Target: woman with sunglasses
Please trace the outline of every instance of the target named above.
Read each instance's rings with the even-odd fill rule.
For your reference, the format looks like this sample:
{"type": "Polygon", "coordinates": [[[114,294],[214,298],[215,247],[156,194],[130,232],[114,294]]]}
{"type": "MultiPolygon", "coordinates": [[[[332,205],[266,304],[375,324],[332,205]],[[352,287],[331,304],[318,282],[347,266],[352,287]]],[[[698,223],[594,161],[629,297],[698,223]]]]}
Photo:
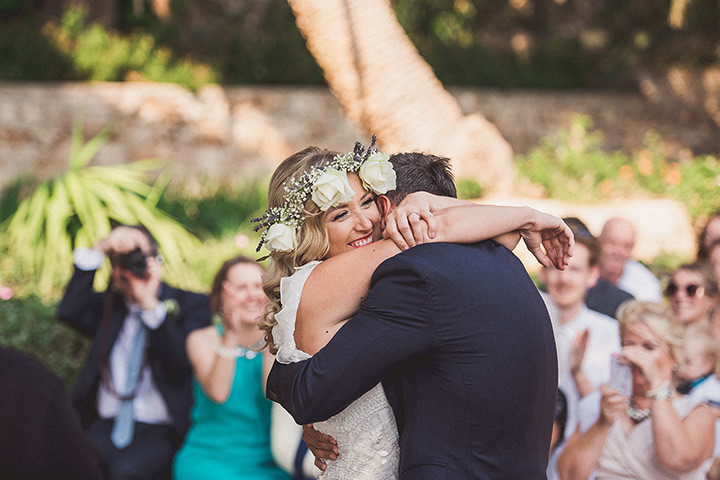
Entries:
{"type": "Polygon", "coordinates": [[[718,284],[710,266],[704,262],[695,262],[695,263],[680,265],[673,273],[665,289],[665,294],[676,317],[686,326],[693,324],[708,324],[712,315],[718,304],[718,284]]]}

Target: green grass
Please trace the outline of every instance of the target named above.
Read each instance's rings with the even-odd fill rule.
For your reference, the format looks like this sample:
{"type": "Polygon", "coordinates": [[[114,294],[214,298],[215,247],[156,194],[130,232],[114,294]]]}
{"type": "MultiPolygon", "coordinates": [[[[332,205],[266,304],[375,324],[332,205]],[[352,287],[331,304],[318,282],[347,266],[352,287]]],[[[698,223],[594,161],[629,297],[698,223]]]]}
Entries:
{"type": "Polygon", "coordinates": [[[26,298],[13,298],[4,301],[0,299],[0,343],[12,347],[32,353],[36,356],[60,376],[69,388],[74,381],[90,342],[84,337],[63,325],[56,319],[56,306],[54,302],[46,303],[34,295],[26,298]]]}

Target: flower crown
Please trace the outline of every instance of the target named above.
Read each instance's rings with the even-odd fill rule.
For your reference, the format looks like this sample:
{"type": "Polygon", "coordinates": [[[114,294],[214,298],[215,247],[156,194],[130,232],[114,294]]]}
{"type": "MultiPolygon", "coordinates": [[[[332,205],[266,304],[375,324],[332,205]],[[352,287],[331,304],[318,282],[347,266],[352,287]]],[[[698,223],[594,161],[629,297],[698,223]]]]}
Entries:
{"type": "Polygon", "coordinates": [[[298,178],[292,178],[284,183],[285,194],[282,205],[267,209],[263,216],[252,219],[255,232],[262,230],[261,238],[256,251],[264,245],[268,250],[289,251],[295,249],[297,229],[302,225],[305,205],[309,197],[323,211],[351,200],[355,196],[347,178],[347,173],[357,173],[365,189],[376,194],[383,194],[396,188],[396,176],[388,154],[379,152],[375,147],[376,137],[374,134],[370,145],[366,150],[360,142],[356,143],[353,151],[343,155],[339,154],[333,157],[332,161],[326,165],[312,167],[298,178]]]}

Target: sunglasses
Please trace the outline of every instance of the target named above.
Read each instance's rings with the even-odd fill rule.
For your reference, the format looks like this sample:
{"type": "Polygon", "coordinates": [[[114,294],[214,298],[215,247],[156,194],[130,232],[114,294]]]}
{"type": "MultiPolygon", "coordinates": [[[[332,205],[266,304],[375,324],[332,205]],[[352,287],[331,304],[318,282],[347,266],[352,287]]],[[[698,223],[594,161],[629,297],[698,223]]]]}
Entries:
{"type": "MultiPolygon", "coordinates": [[[[697,295],[698,297],[702,297],[704,294],[704,287],[696,284],[689,284],[684,287],[684,289],[688,297],[693,298],[697,295]]],[[[670,282],[665,289],[665,293],[668,297],[676,295],[681,288],[674,282],[670,282]]]]}

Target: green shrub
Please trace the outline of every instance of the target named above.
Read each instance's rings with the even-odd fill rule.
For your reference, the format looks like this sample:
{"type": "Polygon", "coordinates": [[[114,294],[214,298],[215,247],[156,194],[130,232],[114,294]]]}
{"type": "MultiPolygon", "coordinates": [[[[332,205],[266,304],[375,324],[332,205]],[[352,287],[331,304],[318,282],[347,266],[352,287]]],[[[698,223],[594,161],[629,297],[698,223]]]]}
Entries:
{"type": "Polygon", "coordinates": [[[240,232],[250,232],[252,227],[250,220],[263,212],[267,203],[267,182],[256,181],[238,185],[216,185],[206,184],[201,193],[190,193],[180,188],[166,190],[159,200],[158,207],[179,221],[188,230],[202,239],[221,238],[234,235],[240,232]]]}
{"type": "MultiPolygon", "coordinates": [[[[197,248],[200,241],[156,206],[165,186],[163,182],[147,183],[147,173],[160,167],[156,161],[148,160],[117,166],[87,166],[89,162],[109,135],[107,129],[83,145],[82,129],[78,121],[73,131],[68,172],[38,185],[32,195],[22,200],[14,214],[0,225],[0,270],[16,284],[22,283],[28,290],[25,295],[33,293],[52,299],[72,274],[72,250],[78,246],[90,246],[109,233],[113,223],[144,224],[157,240],[160,251],[166,259],[165,268],[167,278],[180,287],[190,288],[198,286],[197,277],[185,261],[197,248]]],[[[100,282],[107,276],[101,275],[97,277],[100,282]]]]}
{"type": "Polygon", "coordinates": [[[195,91],[207,83],[215,83],[217,80],[210,66],[174,57],[169,49],[157,44],[152,35],[136,33],[125,36],[110,32],[98,25],[86,25],[84,12],[78,8],[70,8],[63,14],[59,23],[50,23],[45,26],[44,33],[53,40],[57,48],[66,54],[73,64],[76,71],[86,79],[100,81],[122,81],[130,78],[161,82],[177,83],[195,91]]]}
{"type": "Polygon", "coordinates": [[[72,385],[82,362],[86,354],[89,343],[87,339],[68,327],[61,324],[56,318],[56,306],[52,304],[45,304],[37,296],[31,296],[27,298],[12,298],[8,300],[0,300],[0,342],[5,345],[29,352],[35,355],[59,375],[68,387],[72,385]]]}
{"type": "Polygon", "coordinates": [[[480,183],[473,179],[461,178],[456,183],[458,198],[465,199],[475,199],[479,198],[483,196],[483,188],[480,183]]]}
{"type": "Polygon", "coordinates": [[[26,178],[21,178],[13,182],[0,191],[0,224],[9,218],[16,211],[20,204],[20,200],[24,195],[24,191],[29,188],[34,188],[32,179],[26,178]]]}
{"type": "Polygon", "coordinates": [[[659,136],[652,132],[645,137],[645,148],[630,154],[618,151],[607,152],[602,149],[602,133],[592,129],[593,123],[589,116],[575,115],[569,128],[543,140],[541,145],[526,155],[517,157],[518,172],[543,188],[547,197],[574,202],[600,202],[612,197],[624,198],[639,194],[663,196],[677,200],[684,204],[692,218],[696,219],[720,207],[720,161],[712,156],[701,156],[683,161],[669,160],[664,154],[659,136]]]}

